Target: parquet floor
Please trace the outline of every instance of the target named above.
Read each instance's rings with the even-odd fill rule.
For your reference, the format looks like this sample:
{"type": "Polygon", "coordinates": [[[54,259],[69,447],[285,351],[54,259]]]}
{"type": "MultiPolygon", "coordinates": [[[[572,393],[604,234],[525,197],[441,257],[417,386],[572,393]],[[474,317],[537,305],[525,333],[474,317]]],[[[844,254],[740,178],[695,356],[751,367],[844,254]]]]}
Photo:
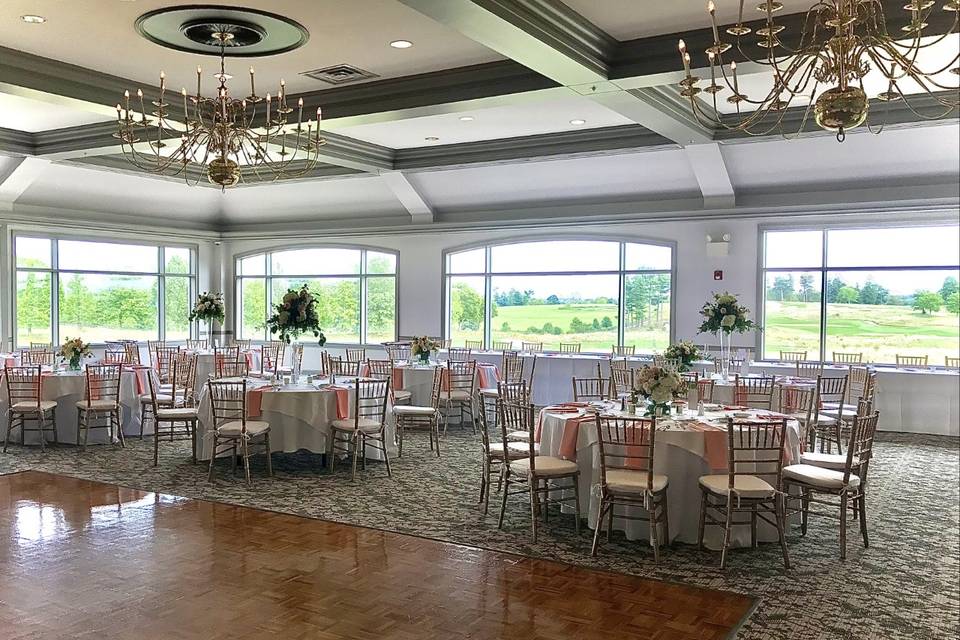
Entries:
{"type": "Polygon", "coordinates": [[[125,639],[203,640],[282,638],[289,640],[401,640],[468,639],[583,640],[598,638],[677,640],[727,638],[754,604],[745,596],[603,572],[402,535],[247,508],[138,491],[80,479],[31,471],[0,477],[0,636],[6,640],[125,639]]]}

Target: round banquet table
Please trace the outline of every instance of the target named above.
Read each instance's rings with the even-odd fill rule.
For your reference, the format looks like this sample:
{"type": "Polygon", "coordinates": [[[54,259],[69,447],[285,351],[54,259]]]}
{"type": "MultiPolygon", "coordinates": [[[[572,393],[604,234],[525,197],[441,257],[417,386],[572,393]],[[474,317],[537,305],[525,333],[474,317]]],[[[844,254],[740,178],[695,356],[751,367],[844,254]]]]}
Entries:
{"type": "MultiPolygon", "coordinates": [[[[86,387],[86,377],[83,371],[52,371],[43,373],[41,396],[43,400],[53,400],[57,401],[56,416],[57,439],[60,443],[75,444],[79,429],[76,402],[84,400],[86,387]]],[[[125,436],[139,435],[140,419],[139,387],[144,383],[138,381],[136,372],[125,368],[121,375],[120,393],[121,415],[121,428],[125,436]]],[[[8,401],[6,383],[0,383],[0,440],[5,436],[8,426],[8,401]]],[[[104,428],[95,428],[90,430],[88,444],[108,444],[108,430],[104,428]]],[[[39,445],[40,432],[27,431],[25,443],[29,445],[39,445]]],[[[11,442],[19,443],[20,434],[18,429],[11,434],[11,442]]],[[[52,439],[52,434],[47,434],[48,442],[52,439]]],[[[106,421],[99,419],[97,425],[106,421]]],[[[31,428],[36,424],[30,423],[31,428]]]]}
{"type": "MultiPolygon", "coordinates": [[[[270,423],[271,452],[292,453],[303,449],[314,453],[327,454],[332,446],[332,423],[339,415],[352,416],[355,388],[348,379],[331,386],[300,382],[283,385],[274,385],[262,380],[248,379],[248,419],[265,421],[270,423]]],[[[200,391],[198,407],[199,415],[198,438],[200,443],[199,459],[210,460],[214,440],[212,436],[213,421],[208,388],[200,391]]],[[[394,441],[395,425],[388,400],[385,434],[388,454],[392,457],[396,455],[396,446],[394,441]]],[[[373,460],[383,459],[381,452],[368,446],[367,457],[373,460]]]]}
{"type": "MultiPolygon", "coordinates": [[[[668,476],[668,510],[671,540],[692,544],[697,543],[701,494],[698,482],[700,476],[726,473],[727,439],[725,421],[730,412],[708,412],[698,421],[694,410],[683,415],[683,420],[661,419],[657,425],[654,472],[668,476]]],[[[540,455],[550,455],[576,461],[580,470],[579,490],[581,515],[586,516],[590,529],[596,529],[600,498],[599,491],[594,491],[600,480],[600,461],[595,423],[581,410],[577,413],[551,412],[548,407],[540,412],[540,455]]],[[[649,539],[649,523],[614,517],[614,528],[624,532],[629,540],[649,539]]],[[[785,464],[799,460],[799,424],[791,419],[788,423],[785,464]]],[[[707,526],[704,542],[709,548],[718,549],[722,544],[722,528],[707,526]]],[[[735,526],[732,531],[732,545],[737,546],[750,546],[749,527],[735,526]]],[[[760,541],[777,541],[776,529],[761,520],[757,535],[760,541]]],[[[639,507],[617,507],[616,512],[643,516],[644,510],[639,507]]],[[[756,409],[749,411],[758,417],[781,415],[756,409]]],[[[565,496],[572,497],[572,491],[566,491],[565,496]]]]}
{"type": "MultiPolygon", "coordinates": [[[[397,388],[411,392],[411,404],[417,406],[430,406],[434,372],[437,367],[444,367],[445,363],[432,363],[428,365],[412,363],[399,363],[394,367],[395,373],[394,384],[397,388]]],[[[500,377],[498,367],[494,364],[477,361],[477,376],[474,389],[481,389],[496,388],[500,377]]]]}
{"type": "MultiPolygon", "coordinates": [[[[197,365],[195,379],[195,392],[199,394],[202,390],[208,380],[216,377],[215,355],[213,351],[187,352],[197,354],[197,365]]],[[[260,351],[259,348],[241,352],[241,357],[246,359],[248,370],[252,372],[259,371],[260,365],[260,351]]]]}

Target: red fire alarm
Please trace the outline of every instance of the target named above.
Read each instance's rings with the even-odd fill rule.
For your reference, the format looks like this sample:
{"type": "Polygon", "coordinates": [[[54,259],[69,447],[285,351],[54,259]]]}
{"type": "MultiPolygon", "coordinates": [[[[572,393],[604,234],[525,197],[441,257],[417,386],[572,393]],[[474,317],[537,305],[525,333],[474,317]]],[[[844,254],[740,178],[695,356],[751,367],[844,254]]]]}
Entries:
{"type": "Polygon", "coordinates": [[[715,270],[713,273],[713,279],[716,281],[722,281],[723,279],[723,271],[721,270],[715,270]]]}

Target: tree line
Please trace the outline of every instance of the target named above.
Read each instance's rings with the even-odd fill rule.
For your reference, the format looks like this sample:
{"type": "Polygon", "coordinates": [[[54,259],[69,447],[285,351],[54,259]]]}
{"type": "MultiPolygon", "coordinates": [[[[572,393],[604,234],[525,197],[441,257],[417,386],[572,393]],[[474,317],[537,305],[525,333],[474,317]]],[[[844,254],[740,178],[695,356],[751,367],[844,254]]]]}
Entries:
{"type": "MultiPolygon", "coordinates": [[[[947,276],[938,291],[918,290],[908,295],[894,295],[886,288],[869,278],[862,286],[848,284],[838,277],[834,277],[827,282],[826,298],[828,303],[835,304],[887,305],[898,306],[908,306],[924,314],[936,313],[944,308],[951,313],[960,313],[960,285],[955,277],[947,276]]],[[[767,300],[786,301],[821,302],[821,293],[816,289],[814,276],[810,274],[801,274],[797,283],[792,274],[777,275],[767,290],[767,300]]]]}

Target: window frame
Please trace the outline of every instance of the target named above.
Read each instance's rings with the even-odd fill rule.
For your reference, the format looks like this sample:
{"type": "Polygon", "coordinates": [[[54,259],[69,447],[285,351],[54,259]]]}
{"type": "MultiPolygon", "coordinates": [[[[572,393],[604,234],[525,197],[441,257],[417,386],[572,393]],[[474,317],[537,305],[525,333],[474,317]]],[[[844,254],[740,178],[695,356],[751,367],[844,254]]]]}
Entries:
{"type": "MultiPolygon", "coordinates": [[[[893,220],[872,222],[836,223],[822,223],[795,225],[787,224],[758,225],[757,280],[758,324],[766,328],[766,276],[771,273],[790,273],[803,272],[818,273],[820,277],[819,362],[832,363],[832,359],[826,359],[828,331],[827,298],[828,282],[832,273],[866,272],[943,271],[960,269],[960,265],[941,265],[832,267],[828,261],[830,231],[868,230],[910,228],[945,228],[958,226],[956,220],[947,218],[911,221],[893,220]],[[766,267],[767,233],[804,232],[817,231],[821,233],[821,264],[817,267],[766,267]]],[[[766,331],[757,331],[755,341],[757,361],[773,362],[765,358],[766,331]]],[[[873,363],[887,366],[895,363],[873,363]]]]}
{"type": "MultiPolygon", "coordinates": [[[[368,343],[367,310],[368,280],[372,278],[394,278],[394,325],[393,340],[397,340],[399,333],[400,303],[399,289],[400,277],[400,251],[393,249],[370,245],[335,243],[294,243],[233,254],[233,297],[235,301],[233,314],[235,334],[240,337],[243,327],[242,281],[246,279],[255,280],[263,280],[265,284],[266,312],[268,316],[273,306],[273,293],[272,280],[277,279],[297,280],[352,279],[359,279],[359,343],[326,342],[326,346],[355,346],[374,347],[381,343],[368,343]],[[359,273],[323,274],[273,274],[273,265],[272,254],[305,249],[343,249],[360,251],[360,269],[359,273]],[[368,273],[368,254],[372,252],[392,255],[395,259],[395,269],[393,273],[368,273]],[[246,276],[240,273],[240,264],[242,260],[258,256],[264,256],[264,274],[246,276]]],[[[271,339],[268,329],[264,326],[260,338],[253,338],[254,342],[265,342],[271,339]]]]}
{"type": "Polygon", "coordinates": [[[546,276],[591,276],[614,275],[618,277],[617,332],[617,346],[623,346],[626,330],[623,320],[626,308],[625,290],[627,277],[638,275],[652,275],[665,274],[670,276],[669,344],[676,341],[677,241],[654,238],[600,234],[580,235],[549,234],[486,240],[444,249],[441,256],[441,326],[443,339],[450,339],[451,278],[475,277],[484,279],[484,333],[483,338],[484,350],[492,345],[492,332],[493,278],[500,277],[546,276]],[[545,242],[564,242],[587,241],[618,243],[619,268],[615,270],[579,271],[553,271],[495,272],[491,270],[492,248],[501,246],[545,242]],[[628,244],[648,245],[668,248],[670,252],[670,268],[644,270],[626,269],[626,248],[628,244]],[[484,272],[449,272],[450,255],[484,248],[484,272]]]}
{"type": "MultiPolygon", "coordinates": [[[[55,346],[60,344],[64,337],[60,332],[60,275],[86,275],[148,277],[157,279],[157,339],[166,341],[166,277],[183,278],[188,281],[188,304],[192,304],[197,295],[198,263],[198,245],[172,241],[144,241],[137,239],[83,235],[22,231],[14,230],[10,236],[11,323],[11,348],[25,348],[18,343],[19,330],[18,321],[17,278],[20,273],[39,273],[50,274],[50,296],[51,344],[55,346]],[[59,264],[59,245],[61,241],[153,247],[157,248],[157,264],[155,271],[145,272],[113,271],[86,269],[60,269],[59,264]],[[17,242],[19,238],[50,240],[50,267],[20,267],[17,263],[17,242]],[[187,273],[175,273],[166,271],[166,248],[188,250],[190,259],[187,273]]],[[[190,338],[196,338],[199,330],[197,321],[188,323],[190,338]]],[[[89,343],[94,347],[103,347],[106,343],[89,343]]]]}

